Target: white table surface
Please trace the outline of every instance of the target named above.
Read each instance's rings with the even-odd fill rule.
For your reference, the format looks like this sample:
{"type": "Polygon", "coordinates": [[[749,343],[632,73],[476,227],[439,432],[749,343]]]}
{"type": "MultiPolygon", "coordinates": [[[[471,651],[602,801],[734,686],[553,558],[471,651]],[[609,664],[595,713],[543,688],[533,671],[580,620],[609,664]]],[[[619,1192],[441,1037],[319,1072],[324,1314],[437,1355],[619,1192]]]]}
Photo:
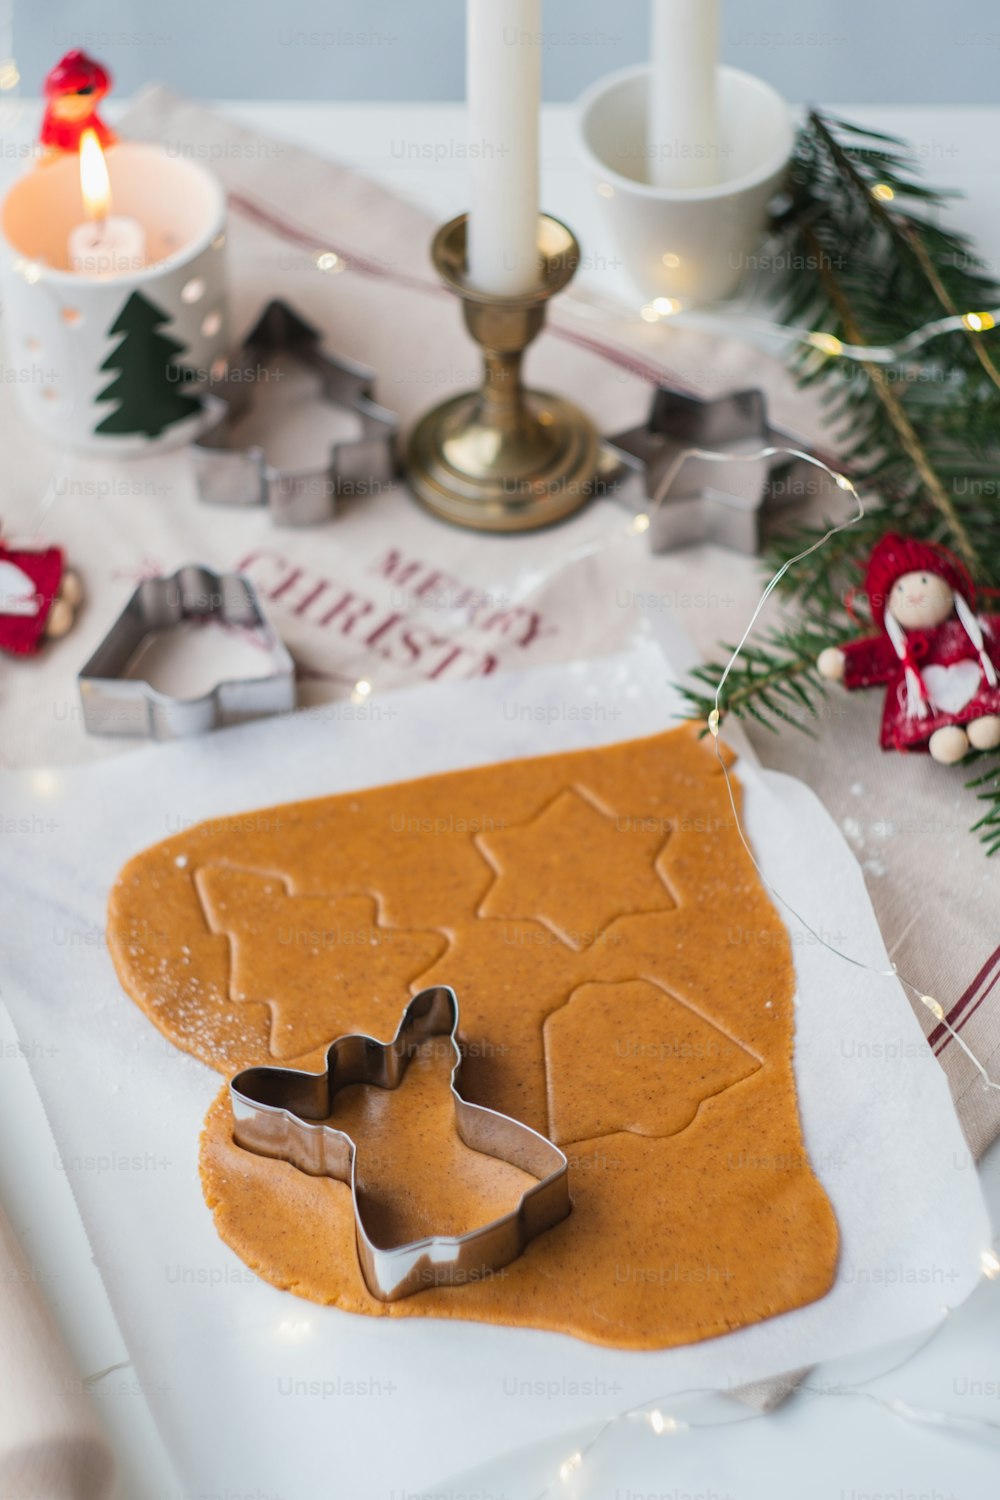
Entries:
{"type": "MultiPolygon", "coordinates": [[[[568,1493],[610,1500],[758,1500],[876,1500],[992,1500],[1000,1490],[1000,1439],[905,1422],[882,1406],[854,1395],[796,1395],[778,1414],[728,1430],[717,1428],[680,1434],[602,1473],[599,1488],[582,1483],[568,1493]]],[[[90,1376],[128,1359],[100,1281],[21,1047],[3,1007],[0,985],[0,1197],[19,1233],[82,1371],[90,1376]]],[[[238,121],[345,161],[444,219],[466,208],[466,168],[450,150],[464,130],[458,106],[314,104],[220,104],[238,121]]],[[[849,117],[907,137],[935,185],[954,187],[967,196],[950,214],[974,238],[987,262],[1000,262],[1000,109],[860,106],[843,111],[849,117]]],[[[999,1281],[984,1284],[932,1343],[898,1370],[864,1386],[871,1397],[1000,1423],[1000,1285],[999,1281]]],[[[552,105],[544,115],[544,208],[571,223],[585,245],[585,277],[595,290],[639,302],[617,265],[574,149],[572,110],[552,105]]],[[[117,1451],[121,1471],[115,1500],[185,1500],[127,1363],[92,1385],[117,1451]]],[[[442,1494],[534,1500],[574,1444],[563,1435],[551,1446],[520,1457],[516,1467],[448,1480],[447,1454],[442,1454],[442,1494]]],[[[27,105],[20,120],[0,117],[0,185],[5,186],[21,167],[5,147],[31,136],[36,111],[27,105]]],[[[996,1226],[1000,1231],[1000,1152],[997,1146],[980,1169],[996,1226]]],[[[338,1496],[334,1475],[317,1476],[315,1499],[338,1496]]],[[[888,1356],[862,1372],[886,1368],[895,1361],[888,1356]]]]}

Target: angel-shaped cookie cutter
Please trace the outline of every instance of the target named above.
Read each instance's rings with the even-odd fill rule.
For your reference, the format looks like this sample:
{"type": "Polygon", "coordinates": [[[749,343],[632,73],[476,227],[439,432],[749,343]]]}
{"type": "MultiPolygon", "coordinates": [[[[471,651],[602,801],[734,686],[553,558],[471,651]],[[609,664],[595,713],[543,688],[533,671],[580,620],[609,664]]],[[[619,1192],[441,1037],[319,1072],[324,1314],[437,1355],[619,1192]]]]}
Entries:
{"type": "Polygon", "coordinates": [[[185,565],[172,576],[143,579],[99,646],[77,675],[86,731],[97,735],[146,736],[160,741],[183,738],[265,716],[292,712],[296,705],[295,668],[291,656],[267,620],[251,581],[240,574],[221,574],[201,565],[185,565]],[[142,678],[126,675],[147,637],[182,626],[188,621],[209,619],[252,632],[268,668],[252,678],[219,681],[209,692],[191,699],[164,693],[142,678]]]}
{"type": "Polygon", "coordinates": [[[463,1055],[458,1041],[459,1005],[454,990],[442,986],[423,990],[408,1003],[395,1036],[388,1044],[362,1034],[343,1035],[328,1047],[326,1071],[316,1074],[272,1067],[252,1067],[235,1076],[230,1087],[236,1144],[253,1153],[287,1161],[306,1174],[335,1178],[351,1187],[360,1267],[369,1291],[381,1301],[395,1301],[429,1287],[467,1284],[499,1271],[516,1259],[533,1239],[562,1221],[571,1212],[566,1154],[536,1131],[504,1114],[466,1101],[458,1087],[463,1055]],[[423,1041],[447,1036],[454,1053],[451,1087],[458,1136],[470,1149],[511,1163],[538,1179],[511,1211],[473,1231],[457,1236],[434,1236],[387,1248],[374,1243],[365,1225],[363,1195],[358,1188],[355,1141],[329,1122],[337,1092],[355,1083],[394,1090],[401,1083],[410,1060],[423,1041]]]}
{"type": "Polygon", "coordinates": [[[214,381],[206,398],[207,424],[192,447],[199,497],[208,503],[238,507],[268,506],[276,526],[311,526],[333,518],[341,494],[362,494],[391,483],[395,473],[394,441],[398,428],[397,417],[374,400],[374,371],[325,351],[319,332],[284,301],[270,301],[220,381],[214,381]],[[356,437],[332,444],[329,460],[323,467],[299,470],[283,469],[270,465],[261,446],[233,447],[234,428],[252,409],[261,384],[258,374],[283,354],[317,374],[323,399],[354,413],[361,429],[356,437]]]}
{"type": "Polygon", "coordinates": [[[801,485],[791,480],[795,459],[792,450],[802,450],[802,442],[771,428],[764,391],[752,387],[716,398],[701,398],[661,386],[656,391],[647,422],[607,440],[636,477],[622,485],[621,497],[631,504],[638,488],[638,509],[650,510],[649,546],[655,554],[709,541],[748,555],[759,555],[774,518],[815,489],[815,473],[801,485]],[[722,462],[701,456],[705,451],[740,461],[722,462]]]}

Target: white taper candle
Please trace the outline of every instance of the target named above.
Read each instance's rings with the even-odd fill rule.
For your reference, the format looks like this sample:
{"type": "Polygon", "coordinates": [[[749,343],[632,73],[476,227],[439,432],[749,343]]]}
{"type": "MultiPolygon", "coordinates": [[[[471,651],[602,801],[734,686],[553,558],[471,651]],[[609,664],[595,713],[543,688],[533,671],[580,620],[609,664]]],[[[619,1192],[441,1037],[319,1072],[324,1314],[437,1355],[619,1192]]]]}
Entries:
{"type": "Polygon", "coordinates": [[[541,0],[468,0],[468,96],[469,138],[472,184],[468,247],[468,274],[473,285],[489,293],[512,295],[531,288],[538,280],[539,152],[539,118],[541,94],[541,0]]]}
{"type": "Polygon", "coordinates": [[[714,185],[720,178],[717,93],[717,72],[719,49],[719,0],[652,0],[652,55],[649,114],[649,181],[662,188],[685,189],[714,185]]]}

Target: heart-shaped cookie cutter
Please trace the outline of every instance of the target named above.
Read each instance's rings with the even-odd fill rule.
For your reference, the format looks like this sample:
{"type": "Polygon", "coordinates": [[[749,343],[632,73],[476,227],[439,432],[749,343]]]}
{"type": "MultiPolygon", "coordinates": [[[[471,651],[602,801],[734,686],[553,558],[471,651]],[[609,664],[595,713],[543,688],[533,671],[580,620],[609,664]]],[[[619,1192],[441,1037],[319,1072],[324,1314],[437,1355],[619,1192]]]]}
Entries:
{"type": "Polygon", "coordinates": [[[319,1074],[272,1067],[255,1067],[242,1071],[230,1082],[235,1142],[258,1155],[284,1160],[307,1174],[335,1178],[351,1187],[359,1262],[367,1287],[378,1300],[395,1301],[429,1287],[462,1285],[480,1281],[510,1265],[534,1238],[562,1221],[571,1212],[566,1155],[539,1133],[512,1118],[464,1099],[458,1087],[463,1055],[458,1039],[459,1002],[453,989],[442,986],[423,990],[408,1003],[394,1038],[386,1044],[364,1034],[346,1034],[329,1045],[326,1070],[319,1074]],[[454,1052],[451,1086],[458,1137],[471,1149],[510,1163],[538,1179],[511,1211],[463,1235],[437,1235],[390,1247],[376,1245],[366,1229],[357,1180],[356,1145],[351,1136],[329,1123],[336,1093],[355,1083],[395,1090],[420,1044],[434,1037],[448,1037],[454,1052]]]}

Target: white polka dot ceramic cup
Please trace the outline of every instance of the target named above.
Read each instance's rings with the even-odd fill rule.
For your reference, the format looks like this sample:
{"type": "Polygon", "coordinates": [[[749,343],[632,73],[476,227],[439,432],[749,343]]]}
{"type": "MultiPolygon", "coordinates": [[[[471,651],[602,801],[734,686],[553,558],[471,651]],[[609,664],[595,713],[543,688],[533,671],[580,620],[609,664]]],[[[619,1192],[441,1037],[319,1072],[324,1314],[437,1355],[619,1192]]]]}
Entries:
{"type": "Polygon", "coordinates": [[[579,101],[578,127],[581,150],[623,262],[639,292],[649,300],[659,297],[700,304],[730,296],[755,263],[770,201],[783,183],[795,142],[790,107],[770,85],[750,74],[725,66],[718,69],[719,130],[717,184],[692,188],[663,188],[652,183],[648,131],[650,67],[624,69],[597,82],[579,101]]]}
{"type": "Polygon", "coordinates": [[[189,442],[202,422],[198,387],[224,366],[228,345],[225,287],[225,196],[217,180],[196,163],[151,145],[122,142],[106,151],[113,217],[107,226],[133,221],[120,244],[104,255],[97,239],[93,255],[79,255],[81,224],[85,224],[78,157],[72,155],[37,165],[13,186],[0,210],[0,284],[3,306],[5,379],[15,381],[29,419],[56,443],[72,450],[126,457],[189,442]],[[130,254],[135,224],[145,235],[142,254],[130,254]]]}

